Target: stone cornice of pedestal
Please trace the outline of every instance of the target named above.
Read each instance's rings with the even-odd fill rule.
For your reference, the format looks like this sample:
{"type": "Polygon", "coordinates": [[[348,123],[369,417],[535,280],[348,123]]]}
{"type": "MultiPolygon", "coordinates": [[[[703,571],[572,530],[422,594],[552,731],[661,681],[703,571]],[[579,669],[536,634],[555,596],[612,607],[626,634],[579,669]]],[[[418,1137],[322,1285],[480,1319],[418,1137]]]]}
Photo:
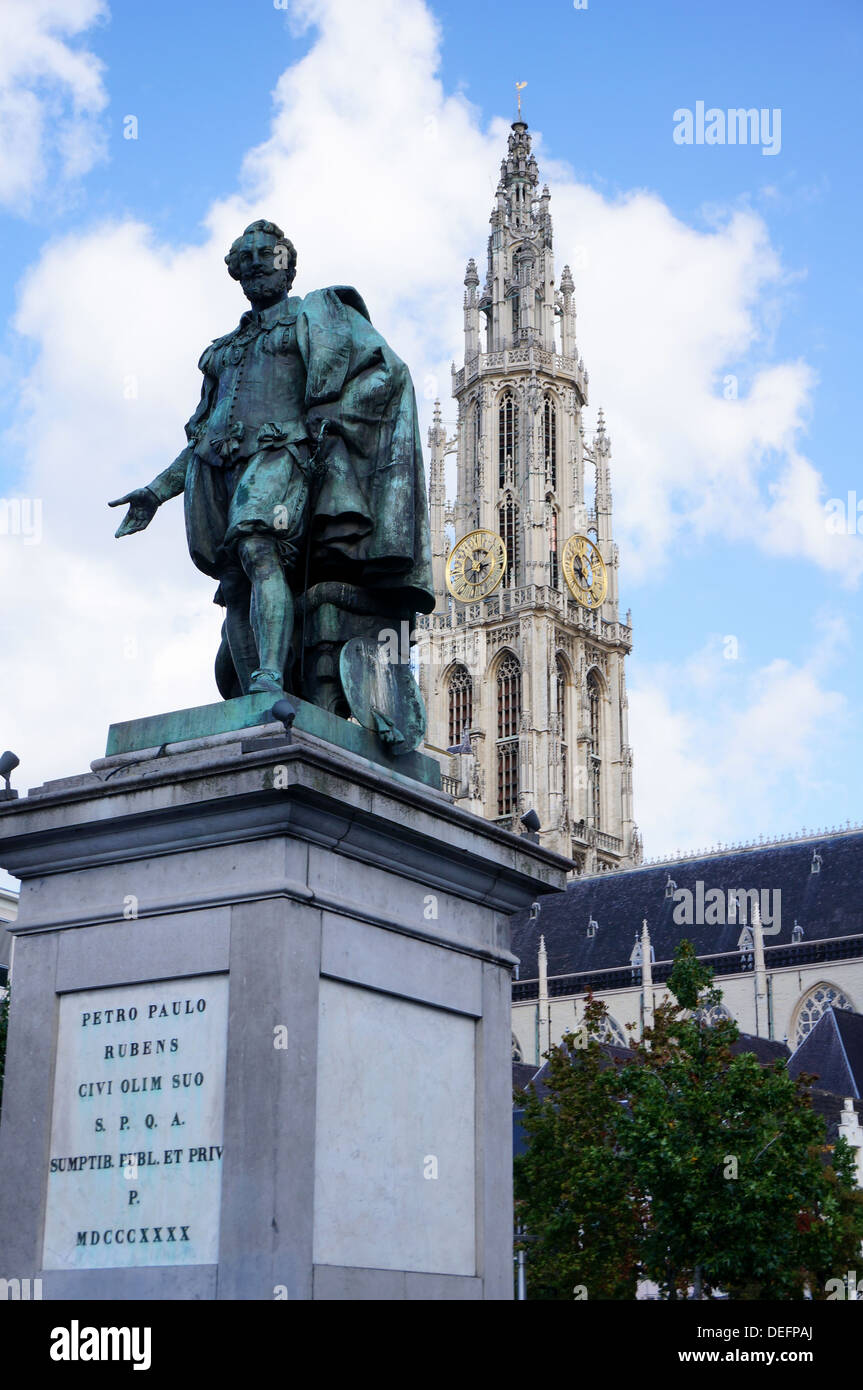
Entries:
{"type": "MultiPolygon", "coordinates": [[[[272,733],[280,727],[272,712],[273,700],[271,695],[257,693],[208,705],[173,711],[110,725],[105,757],[91,764],[91,770],[98,772],[125,762],[130,757],[141,759],[235,740],[242,735],[272,733]]],[[[388,749],[376,735],[353,720],[346,720],[322,708],[291,696],[295,712],[293,730],[338,748],[387,769],[396,778],[407,777],[440,790],[440,774],[437,762],[415,750],[402,755],[388,749]]]]}
{"type": "MultiPolygon", "coordinates": [[[[283,835],[328,847],[345,856],[384,867],[420,883],[511,914],[541,893],[562,890],[571,862],[455,806],[449,796],[415,783],[391,777],[368,761],[301,733],[293,738],[245,737],[180,753],[116,763],[105,781],[95,773],[50,784],[0,814],[0,863],[21,880],[190,850],[283,835]]],[[[272,892],[315,901],[303,885],[271,884],[272,892]]],[[[200,896],[188,902],[189,909],[203,905],[200,896]]],[[[20,930],[28,930],[26,913],[20,930]]]]}

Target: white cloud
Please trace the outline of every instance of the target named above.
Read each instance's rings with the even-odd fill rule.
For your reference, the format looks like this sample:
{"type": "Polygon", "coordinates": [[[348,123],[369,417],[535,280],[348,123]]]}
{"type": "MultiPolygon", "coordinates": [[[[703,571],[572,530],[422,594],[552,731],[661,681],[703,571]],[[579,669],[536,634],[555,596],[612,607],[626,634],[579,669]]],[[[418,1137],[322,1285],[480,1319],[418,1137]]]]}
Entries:
{"type": "Polygon", "coordinates": [[[104,136],[97,119],[108,102],[102,79],[102,64],[91,52],[73,42],[108,14],[104,0],[4,0],[0,8],[0,202],[13,211],[28,212],[35,194],[45,188],[50,178],[56,192],[57,183],[74,179],[87,172],[104,153],[104,136]]]}
{"type": "Polygon", "coordinates": [[[551,185],[558,265],[569,259],[575,274],[580,346],[589,369],[592,405],[604,405],[613,442],[612,478],[618,531],[625,549],[627,578],[636,580],[668,556],[670,545],[681,536],[718,537],[749,543],[767,554],[804,557],[853,585],[863,571],[863,547],[856,538],[829,534],[824,506],[827,494],[816,466],[803,454],[803,440],[816,384],[814,371],[803,361],[772,363],[767,358],[779,299],[789,278],[769,240],[763,219],[749,211],[737,211],[707,231],[697,231],[678,220],[657,195],[641,191],[614,201],[565,179],[551,185]]]}
{"type": "Polygon", "coordinates": [[[824,755],[837,741],[840,747],[848,719],[846,697],[825,682],[824,673],[833,670],[848,647],[849,636],[842,622],[821,614],[817,623],[822,636],[802,666],[778,657],[751,671],[744,662],[725,660],[723,639],[715,639],[680,668],[660,664],[643,668],[630,694],[630,735],[635,753],[634,800],[648,856],[705,848],[771,830],[777,834],[802,828],[777,819],[782,807],[806,805],[823,791],[824,755]]]}
{"type": "MultiPolygon", "coordinates": [[[[485,132],[465,98],[447,95],[439,78],[437,26],[421,0],[308,0],[294,15],[321,27],[307,55],[284,74],[276,88],[270,138],[247,156],[236,191],[201,213],[208,234],[202,246],[164,245],[146,225],[130,221],[106,223],[51,242],[25,278],[16,325],[35,353],[14,428],[15,452],[27,462],[21,491],[44,500],[44,543],[29,548],[14,537],[0,538],[0,586],[19,600],[0,613],[0,650],[10,654],[17,678],[0,686],[0,737],[22,754],[22,785],[79,770],[101,752],[107,722],[217,698],[211,672],[220,614],[210,604],[213,585],[194,570],[185,551],[180,500],[167,505],[147,533],[115,543],[106,500],[152,478],[182,447],[182,426],[198,399],[197,357],[205,343],[234,324],[245,304],[222,264],[227,245],[253,216],[278,220],[299,247],[298,293],[332,282],[355,283],[369,304],[373,319],[412,368],[425,417],[436,393],[450,419],[449,362],[461,342],[461,284],[468,255],[483,259],[490,206],[509,126],[499,119],[485,132]],[[128,635],[136,636],[138,656],[129,657],[128,635]]],[[[774,554],[800,553],[853,580],[862,548],[818,531],[820,479],[801,446],[815,379],[805,363],[776,364],[766,361],[764,312],[782,292],[785,275],[758,216],[739,212],[704,232],[686,226],[652,193],[609,201],[549,162],[538,140],[539,167],[552,184],[558,267],[571,260],[577,281],[580,345],[591,374],[592,403],[606,405],[615,446],[613,475],[625,577],[640,573],[681,532],[732,534],[774,554]],[[741,377],[738,401],[722,399],[722,375],[731,370],[741,377]],[[578,269],[578,245],[586,247],[588,264],[578,269]]],[[[659,682],[643,686],[639,706],[675,728],[676,777],[717,814],[701,818],[718,833],[721,785],[699,754],[704,721],[679,715],[659,682]]],[[[55,68],[85,114],[100,109],[100,77],[88,63],[55,68]]],[[[77,33],[102,12],[98,3],[36,5],[44,30],[59,16],[77,33]]],[[[642,797],[671,782],[668,764],[651,765],[651,746],[634,734],[642,797]]],[[[777,688],[792,688],[792,670],[771,674],[777,688]]]]}

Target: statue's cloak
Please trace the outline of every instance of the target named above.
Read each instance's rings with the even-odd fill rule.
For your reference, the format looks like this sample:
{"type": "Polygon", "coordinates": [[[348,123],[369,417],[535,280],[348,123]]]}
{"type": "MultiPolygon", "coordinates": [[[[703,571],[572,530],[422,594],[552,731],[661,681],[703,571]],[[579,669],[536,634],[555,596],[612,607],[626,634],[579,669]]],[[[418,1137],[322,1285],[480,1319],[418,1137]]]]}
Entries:
{"type": "MultiPolygon", "coordinates": [[[[401,605],[426,613],[435,607],[424,469],[414,389],[408,369],[371,325],[365,304],[354,289],[338,286],[307,295],[297,321],[297,340],[307,371],[306,403],[308,428],[313,437],[327,420],[326,469],[321,490],[312,507],[312,577],[324,577],[343,560],[359,567],[354,581],[364,587],[388,590],[401,605]]],[[[354,578],[342,568],[341,578],[354,578]]]]}
{"type": "MultiPolygon", "coordinates": [[[[381,592],[382,613],[395,608],[426,613],[434,609],[430,537],[423,462],[415,394],[408,369],[371,324],[364,301],[353,287],[336,286],[312,292],[300,301],[296,317],[296,342],[306,370],[305,419],[309,453],[313,451],[327,422],[320,451],[321,473],[310,472],[308,585],[333,579],[381,592]]],[[[223,537],[213,534],[209,487],[204,486],[203,472],[208,468],[194,453],[195,434],[210,412],[207,375],[202,400],[187,428],[190,440],[184,489],[189,547],[197,566],[217,578],[225,560],[219,551],[223,537]]],[[[294,576],[294,587],[306,587],[305,567],[294,576]]]]}

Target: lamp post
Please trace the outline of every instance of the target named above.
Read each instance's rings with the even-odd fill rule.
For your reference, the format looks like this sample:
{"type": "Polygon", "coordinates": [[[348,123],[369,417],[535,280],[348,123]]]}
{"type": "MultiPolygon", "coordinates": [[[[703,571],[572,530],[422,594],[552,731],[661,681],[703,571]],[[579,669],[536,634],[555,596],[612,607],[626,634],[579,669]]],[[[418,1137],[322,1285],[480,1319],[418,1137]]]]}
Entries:
{"type": "Polygon", "coordinates": [[[11,789],[10,779],[12,772],[20,765],[20,760],[13,752],[6,750],[0,757],[0,776],[5,780],[5,788],[0,790],[0,800],[13,800],[18,798],[18,792],[11,789]]]}

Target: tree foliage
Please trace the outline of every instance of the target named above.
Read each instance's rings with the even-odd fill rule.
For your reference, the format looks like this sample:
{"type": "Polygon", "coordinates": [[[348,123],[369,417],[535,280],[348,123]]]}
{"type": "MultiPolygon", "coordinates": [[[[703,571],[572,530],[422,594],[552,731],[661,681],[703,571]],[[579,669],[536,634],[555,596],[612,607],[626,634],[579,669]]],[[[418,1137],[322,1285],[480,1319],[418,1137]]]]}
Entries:
{"type": "Polygon", "coordinates": [[[781,1061],[763,1068],[751,1053],[732,1051],[740,1033],[731,1018],[708,1023],[704,1013],[722,1000],[709,968],[700,963],[690,942],[681,942],[667,986],[671,996],[656,1008],[653,1026],[625,1059],[613,1059],[597,1039],[606,1006],[590,999],[584,1016],[588,1037],[570,1035],[549,1052],[543,1097],[532,1086],[523,1107],[528,1152],[516,1161],[517,1219],[529,1234],[528,1297],[572,1299],[575,1286],[583,1285],[589,1298],[632,1298],[639,1279],[653,1281],[666,1299],[724,1293],[730,1298],[789,1299],[824,1296],[825,1281],[856,1267],[863,1233],[863,1194],[854,1188],[853,1153],[841,1138],[828,1156],[823,1119],[811,1109],[808,1078],[792,1079],[781,1061]]]}
{"type": "Polygon", "coordinates": [[[516,1219],[528,1229],[530,1297],[553,1299],[573,1298],[576,1285],[586,1288],[589,1297],[620,1300],[634,1297],[637,1280],[637,1238],[643,1222],[638,1198],[633,1191],[625,1161],[616,1142],[620,1104],[597,1035],[605,1010],[601,1003],[589,999],[585,1014],[585,1026],[577,1036],[569,1035],[548,1053],[548,1100],[540,1098],[533,1087],[519,1099],[524,1105],[524,1130],[531,1137],[528,1151],[516,1161],[516,1219]]]}

